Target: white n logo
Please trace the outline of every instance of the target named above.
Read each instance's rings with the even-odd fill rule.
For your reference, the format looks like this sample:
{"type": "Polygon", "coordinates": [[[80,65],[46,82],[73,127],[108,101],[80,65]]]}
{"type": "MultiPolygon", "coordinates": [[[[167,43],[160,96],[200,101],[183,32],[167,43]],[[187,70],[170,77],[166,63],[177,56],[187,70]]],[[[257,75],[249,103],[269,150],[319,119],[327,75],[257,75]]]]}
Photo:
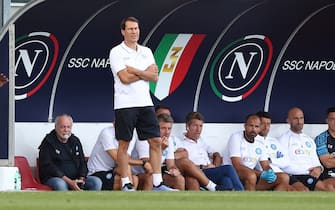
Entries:
{"type": "Polygon", "coordinates": [[[41,50],[34,50],[35,54],[33,61],[31,61],[28,52],[28,50],[21,50],[23,49],[19,50],[19,56],[15,66],[15,72],[17,69],[18,65],[22,59],[22,62],[25,68],[26,72],[28,76],[29,77],[30,77],[34,66],[39,54],[43,51],[41,50]]]}
{"type": "Polygon", "coordinates": [[[250,57],[248,63],[246,63],[242,52],[235,52],[235,57],[230,69],[229,74],[224,78],[229,79],[233,79],[232,72],[237,61],[237,63],[239,68],[242,75],[243,79],[245,79],[251,63],[253,58],[257,53],[258,52],[250,52],[250,57]]]}

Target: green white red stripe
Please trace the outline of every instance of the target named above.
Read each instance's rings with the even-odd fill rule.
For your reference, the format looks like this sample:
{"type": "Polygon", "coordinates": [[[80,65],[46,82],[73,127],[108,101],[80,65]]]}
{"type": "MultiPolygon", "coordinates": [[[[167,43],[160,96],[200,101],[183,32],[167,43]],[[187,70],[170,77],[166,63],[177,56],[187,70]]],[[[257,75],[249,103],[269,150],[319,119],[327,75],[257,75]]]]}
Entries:
{"type": "Polygon", "coordinates": [[[158,46],[154,54],[156,62],[158,66],[159,72],[159,78],[157,83],[150,83],[150,89],[153,94],[160,100],[165,98],[178,88],[184,79],[187,73],[192,62],[193,58],[205,36],[204,34],[166,34],[158,46]]]}

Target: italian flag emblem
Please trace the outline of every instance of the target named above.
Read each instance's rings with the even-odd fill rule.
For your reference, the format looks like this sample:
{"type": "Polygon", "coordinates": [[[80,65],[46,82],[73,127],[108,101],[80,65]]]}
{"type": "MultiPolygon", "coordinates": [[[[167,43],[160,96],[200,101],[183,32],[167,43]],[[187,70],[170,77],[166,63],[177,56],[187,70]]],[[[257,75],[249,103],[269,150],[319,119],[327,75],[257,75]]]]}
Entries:
{"type": "Polygon", "coordinates": [[[155,83],[150,81],[150,89],[153,94],[160,100],[162,100],[175,91],[184,79],[187,73],[192,62],[193,58],[205,36],[204,34],[165,34],[163,38],[159,44],[154,54],[155,59],[159,70],[159,80],[155,83]]]}

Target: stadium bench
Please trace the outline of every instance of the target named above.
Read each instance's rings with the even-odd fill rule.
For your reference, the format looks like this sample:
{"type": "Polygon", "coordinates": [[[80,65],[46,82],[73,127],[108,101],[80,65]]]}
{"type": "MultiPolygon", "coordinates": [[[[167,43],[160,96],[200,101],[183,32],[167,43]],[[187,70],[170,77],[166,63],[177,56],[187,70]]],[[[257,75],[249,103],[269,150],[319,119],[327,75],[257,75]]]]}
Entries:
{"type": "Polygon", "coordinates": [[[44,191],[48,191],[53,190],[48,186],[44,185],[38,182],[33,176],[32,171],[29,164],[27,159],[23,156],[15,156],[14,159],[14,164],[17,168],[18,167],[21,177],[21,190],[31,190],[44,191]]]}

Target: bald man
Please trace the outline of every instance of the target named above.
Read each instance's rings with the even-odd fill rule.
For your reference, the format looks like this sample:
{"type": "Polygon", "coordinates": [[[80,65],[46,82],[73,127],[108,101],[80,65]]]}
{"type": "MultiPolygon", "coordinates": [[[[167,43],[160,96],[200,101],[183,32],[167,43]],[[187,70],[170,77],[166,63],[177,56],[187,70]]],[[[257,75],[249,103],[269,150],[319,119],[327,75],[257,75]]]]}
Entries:
{"type": "Polygon", "coordinates": [[[287,122],[290,126],[289,130],[281,136],[280,136],[278,140],[282,144],[288,155],[290,160],[288,166],[282,170],[289,174],[297,181],[297,180],[301,182],[312,191],[335,191],[334,186],[330,182],[326,181],[321,181],[319,178],[323,170],[316,151],[316,147],[315,143],[313,139],[307,135],[303,133],[304,119],[304,114],[302,110],[297,107],[293,107],[288,111],[287,118],[287,122]]]}
{"type": "Polygon", "coordinates": [[[244,125],[244,130],[239,131],[232,134],[229,140],[228,145],[224,151],[226,164],[233,165],[237,172],[240,179],[243,183],[246,190],[252,191],[259,190],[270,190],[284,191],[288,190],[289,177],[283,173],[279,176],[276,175],[270,166],[270,163],[265,149],[263,143],[256,139],[260,131],[261,122],[260,117],[255,114],[251,114],[247,116],[246,121],[244,125]],[[259,164],[263,170],[259,170],[257,167],[259,164]],[[271,172],[272,176],[262,176],[270,173],[271,172]]]}

